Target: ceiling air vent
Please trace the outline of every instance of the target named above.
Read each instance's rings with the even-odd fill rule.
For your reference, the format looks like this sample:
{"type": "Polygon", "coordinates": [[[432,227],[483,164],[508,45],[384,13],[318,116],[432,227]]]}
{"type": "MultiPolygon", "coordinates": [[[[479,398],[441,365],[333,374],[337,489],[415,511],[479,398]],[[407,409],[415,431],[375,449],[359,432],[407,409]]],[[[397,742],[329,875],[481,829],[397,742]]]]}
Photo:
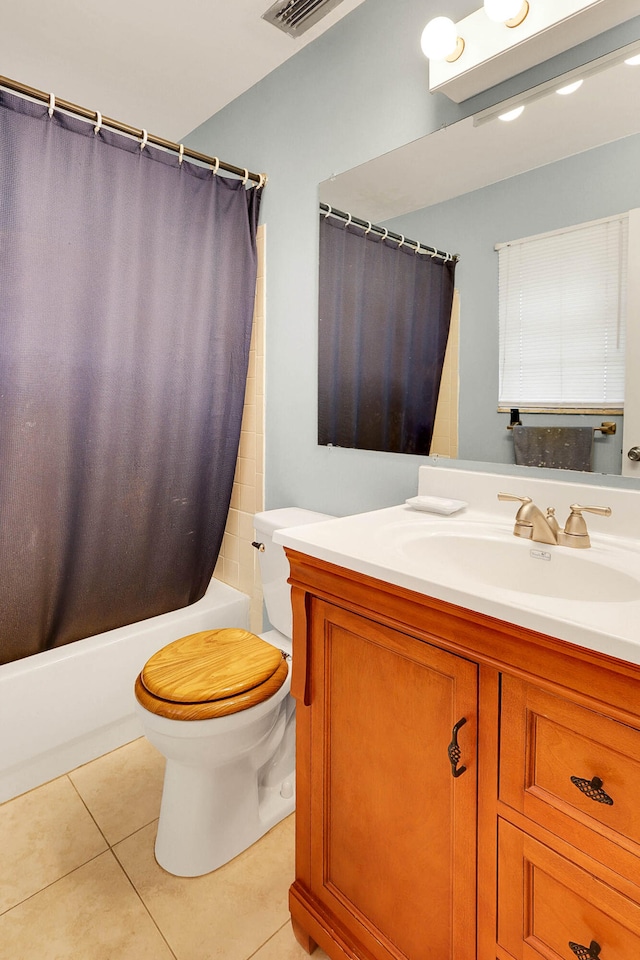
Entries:
{"type": "Polygon", "coordinates": [[[298,37],[328,14],[332,10],[343,0],[277,0],[261,17],[292,37],[298,37]]]}

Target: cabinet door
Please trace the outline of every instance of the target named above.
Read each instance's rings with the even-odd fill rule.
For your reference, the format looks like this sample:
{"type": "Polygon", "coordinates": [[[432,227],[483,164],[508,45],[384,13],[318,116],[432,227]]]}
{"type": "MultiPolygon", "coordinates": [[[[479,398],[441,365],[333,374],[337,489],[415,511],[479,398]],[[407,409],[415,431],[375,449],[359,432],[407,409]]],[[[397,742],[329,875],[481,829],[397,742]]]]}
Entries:
{"type": "Polygon", "coordinates": [[[420,960],[475,960],[477,665],[433,646],[323,602],[313,601],[311,613],[311,891],[373,957],[420,960]],[[455,777],[448,750],[454,725],[465,718],[457,735],[460,751],[455,777]]]}

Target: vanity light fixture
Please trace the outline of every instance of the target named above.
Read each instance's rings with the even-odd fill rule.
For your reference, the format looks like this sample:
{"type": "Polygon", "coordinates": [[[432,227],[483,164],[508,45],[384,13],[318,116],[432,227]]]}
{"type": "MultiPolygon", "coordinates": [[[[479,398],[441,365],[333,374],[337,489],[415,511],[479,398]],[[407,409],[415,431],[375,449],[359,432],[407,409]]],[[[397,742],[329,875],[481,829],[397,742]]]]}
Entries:
{"type": "MultiPolygon", "coordinates": [[[[465,41],[458,33],[456,24],[450,18],[443,16],[438,16],[427,23],[421,37],[421,48],[426,58],[433,62],[442,62],[455,63],[465,50],[465,41]]],[[[526,18],[529,12],[529,3],[524,0],[484,0],[484,9],[490,20],[503,24],[511,28],[519,26],[526,18]]]]}
{"type": "Polygon", "coordinates": [[[503,23],[510,28],[514,28],[520,25],[526,18],[529,12],[529,3],[525,0],[492,0],[484,0],[484,10],[488,18],[494,22],[503,23]]]}
{"type": "Polygon", "coordinates": [[[576,91],[581,87],[583,83],[583,79],[579,79],[575,81],[556,90],[556,93],[562,95],[569,95],[576,91]]]}
{"type": "Polygon", "coordinates": [[[421,47],[424,54],[428,59],[436,62],[440,61],[455,62],[463,53],[465,44],[463,38],[458,37],[455,23],[448,17],[440,16],[429,21],[422,32],[421,41],[421,47]]]}
{"type": "MultiPolygon", "coordinates": [[[[637,12],[638,0],[482,0],[478,0],[475,12],[447,27],[449,40],[444,52],[437,61],[428,46],[425,52],[430,61],[429,74],[430,92],[441,92],[454,101],[460,103],[574,47],[628,20],[635,6],[637,12]]],[[[427,23],[426,36],[435,28],[427,23]]],[[[637,52],[630,50],[627,57],[637,52]]]]}

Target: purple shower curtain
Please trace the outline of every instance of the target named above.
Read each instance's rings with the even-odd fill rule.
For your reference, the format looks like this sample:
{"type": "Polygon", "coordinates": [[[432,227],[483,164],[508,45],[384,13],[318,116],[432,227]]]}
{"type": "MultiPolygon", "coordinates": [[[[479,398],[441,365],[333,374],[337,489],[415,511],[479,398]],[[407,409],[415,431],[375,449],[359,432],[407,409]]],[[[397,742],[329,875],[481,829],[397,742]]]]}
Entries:
{"type": "Polygon", "coordinates": [[[320,215],[318,444],[425,455],[429,454],[451,317],[456,261],[447,261],[415,253],[413,248],[375,234],[367,235],[362,227],[320,215]]]}
{"type": "Polygon", "coordinates": [[[203,596],[217,560],[231,495],[241,423],[256,279],[256,233],[260,192],[167,153],[103,128],[95,135],[93,125],[5,92],[0,94],[0,626],[0,662],[5,662],[190,604],[203,596]]]}

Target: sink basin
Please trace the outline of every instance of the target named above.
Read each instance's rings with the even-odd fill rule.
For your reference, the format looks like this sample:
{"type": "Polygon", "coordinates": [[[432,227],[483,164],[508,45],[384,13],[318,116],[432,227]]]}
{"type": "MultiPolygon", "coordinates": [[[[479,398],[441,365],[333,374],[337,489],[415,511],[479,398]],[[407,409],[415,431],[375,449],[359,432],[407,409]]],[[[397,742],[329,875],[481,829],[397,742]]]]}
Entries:
{"type": "Polygon", "coordinates": [[[484,531],[472,531],[451,524],[439,529],[415,531],[397,544],[400,553],[438,581],[446,580],[461,587],[468,584],[490,588],[571,601],[615,603],[637,601],[640,597],[640,578],[629,574],[624,568],[629,566],[629,557],[624,550],[597,548],[579,550],[529,541],[504,533],[495,534],[488,529],[484,531]]]}

